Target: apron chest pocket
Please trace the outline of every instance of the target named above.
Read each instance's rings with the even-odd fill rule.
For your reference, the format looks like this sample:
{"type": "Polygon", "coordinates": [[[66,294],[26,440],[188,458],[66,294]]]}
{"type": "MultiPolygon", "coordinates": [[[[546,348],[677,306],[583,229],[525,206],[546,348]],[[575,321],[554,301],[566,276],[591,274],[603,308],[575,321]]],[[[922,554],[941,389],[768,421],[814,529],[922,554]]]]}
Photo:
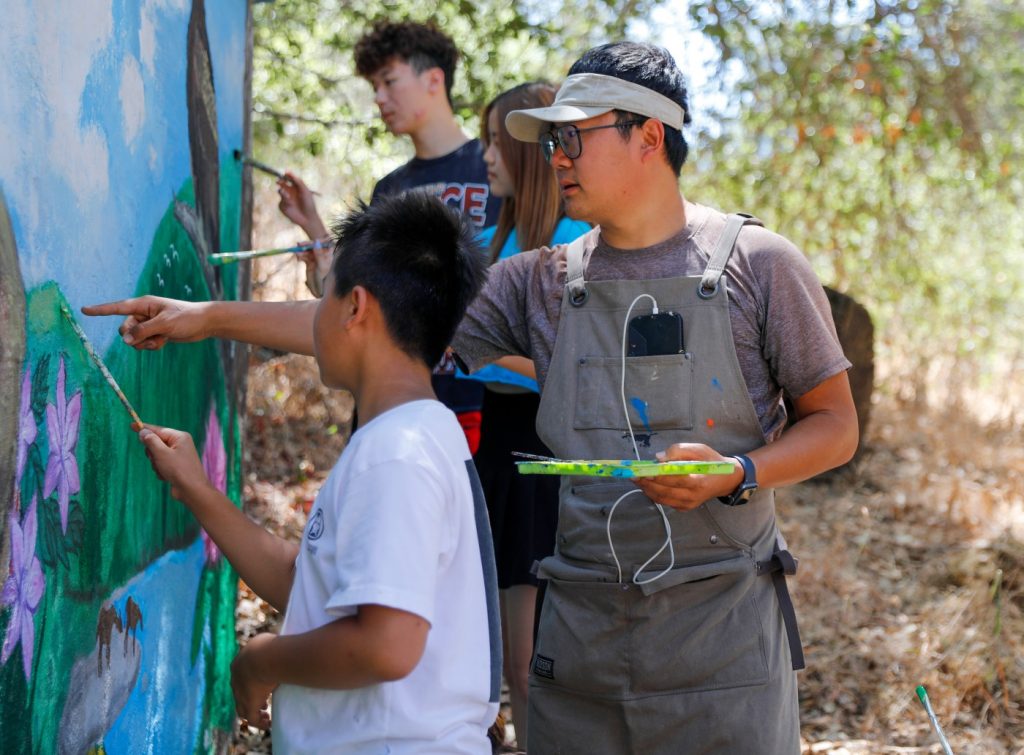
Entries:
{"type": "MultiPolygon", "coordinates": [[[[643,357],[627,357],[625,361],[625,396],[631,424],[635,433],[669,430],[691,430],[693,426],[693,354],[686,353],[643,357]]],[[[618,357],[582,357],[577,364],[577,385],[573,424],[575,430],[607,429],[626,431],[625,421],[619,389],[622,378],[622,359],[618,357]],[[614,394],[609,395],[609,386],[615,386],[614,394]]]]}

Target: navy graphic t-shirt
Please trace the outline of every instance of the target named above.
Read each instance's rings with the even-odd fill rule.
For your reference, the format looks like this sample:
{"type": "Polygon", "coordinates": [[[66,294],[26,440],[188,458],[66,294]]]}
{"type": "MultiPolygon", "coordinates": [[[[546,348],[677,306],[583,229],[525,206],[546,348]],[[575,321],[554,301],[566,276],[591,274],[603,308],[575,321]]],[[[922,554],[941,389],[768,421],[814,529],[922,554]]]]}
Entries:
{"type": "MultiPolygon", "coordinates": [[[[491,196],[482,144],[478,139],[472,139],[453,152],[437,158],[426,159],[414,158],[382,178],[375,186],[370,203],[378,197],[400,193],[414,189],[425,190],[440,197],[449,205],[458,209],[468,216],[479,231],[496,224],[500,205],[500,198],[491,196]]],[[[456,413],[479,411],[483,398],[483,386],[474,382],[456,379],[454,363],[451,359],[445,359],[435,368],[432,380],[434,391],[440,401],[456,413]]]]}
{"type": "Polygon", "coordinates": [[[428,159],[415,158],[391,172],[376,184],[371,201],[379,196],[401,193],[413,189],[424,189],[440,197],[448,204],[460,210],[469,217],[479,230],[496,224],[501,199],[491,196],[486,167],[483,158],[483,148],[479,139],[472,139],[456,150],[444,156],[428,159]]]}

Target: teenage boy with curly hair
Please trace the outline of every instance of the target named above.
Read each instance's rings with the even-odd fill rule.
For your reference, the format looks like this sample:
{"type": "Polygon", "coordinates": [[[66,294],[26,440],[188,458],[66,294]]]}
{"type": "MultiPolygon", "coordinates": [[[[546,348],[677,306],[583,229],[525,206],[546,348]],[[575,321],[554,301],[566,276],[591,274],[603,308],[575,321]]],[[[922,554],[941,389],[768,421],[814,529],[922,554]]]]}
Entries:
{"type": "MultiPolygon", "coordinates": [[[[356,43],[354,54],[357,73],[371,84],[380,116],[390,134],[410,136],[415,150],[414,157],[378,181],[373,191],[371,203],[382,197],[416,189],[428,191],[465,214],[477,230],[495,225],[501,200],[491,195],[481,141],[466,134],[455,118],[450,94],[460,53],[451,39],[432,24],[382,20],[356,43]]],[[[480,410],[484,393],[480,383],[455,379],[453,361],[444,358],[434,369],[433,386],[440,400],[456,413],[474,453],[479,442],[480,410]]],[[[323,239],[328,233],[316,210],[314,195],[298,177],[288,172],[279,183],[280,209],[288,218],[303,228],[311,239],[323,239]]],[[[331,261],[328,249],[316,253],[316,272],[311,255],[308,259],[310,288],[315,292],[331,261]]]]}

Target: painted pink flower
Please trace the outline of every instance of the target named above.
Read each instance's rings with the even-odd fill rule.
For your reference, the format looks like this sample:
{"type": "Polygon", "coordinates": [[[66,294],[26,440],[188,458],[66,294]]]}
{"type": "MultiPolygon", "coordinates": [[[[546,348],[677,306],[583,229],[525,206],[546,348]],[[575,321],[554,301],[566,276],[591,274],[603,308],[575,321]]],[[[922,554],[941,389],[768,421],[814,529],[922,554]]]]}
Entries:
{"type": "Polygon", "coordinates": [[[10,515],[11,550],[10,573],[4,584],[0,603],[12,607],[5,639],[0,654],[0,664],[5,663],[20,642],[22,649],[23,666],[26,680],[30,678],[34,645],[34,617],[45,588],[45,580],[39,559],[35,555],[37,528],[37,498],[34,494],[23,522],[19,523],[17,515],[12,511],[10,515]]]}
{"type": "Polygon", "coordinates": [[[17,461],[15,483],[16,490],[19,485],[22,477],[27,456],[28,449],[36,439],[38,431],[31,407],[31,368],[27,368],[22,382],[19,409],[19,418],[17,436],[17,461]]]}
{"type": "MultiPolygon", "coordinates": [[[[206,435],[202,455],[202,464],[205,472],[212,484],[222,493],[226,493],[227,473],[226,467],[227,463],[221,430],[214,405],[210,412],[206,426],[206,435]]],[[[207,564],[213,564],[217,562],[221,552],[205,530],[200,530],[207,564]]]]}
{"type": "Polygon", "coordinates": [[[81,413],[82,391],[77,391],[69,400],[65,398],[66,380],[65,363],[62,356],[60,362],[56,390],[56,404],[47,404],[46,411],[47,430],[49,438],[49,453],[45,475],[43,498],[48,498],[55,489],[58,495],[62,532],[66,532],[70,496],[80,490],[79,472],[75,452],[79,431],[79,422],[81,413]]]}

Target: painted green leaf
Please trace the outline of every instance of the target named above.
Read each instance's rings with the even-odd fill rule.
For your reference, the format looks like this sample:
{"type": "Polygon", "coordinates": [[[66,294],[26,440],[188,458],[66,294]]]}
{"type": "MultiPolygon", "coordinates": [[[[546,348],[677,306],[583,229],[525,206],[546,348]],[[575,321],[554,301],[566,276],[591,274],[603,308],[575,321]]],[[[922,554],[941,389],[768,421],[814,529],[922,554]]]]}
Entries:
{"type": "Polygon", "coordinates": [[[42,423],[48,394],[48,374],[50,359],[50,354],[47,353],[42,356],[37,363],[32,378],[31,405],[33,413],[38,423],[42,423]]]}

